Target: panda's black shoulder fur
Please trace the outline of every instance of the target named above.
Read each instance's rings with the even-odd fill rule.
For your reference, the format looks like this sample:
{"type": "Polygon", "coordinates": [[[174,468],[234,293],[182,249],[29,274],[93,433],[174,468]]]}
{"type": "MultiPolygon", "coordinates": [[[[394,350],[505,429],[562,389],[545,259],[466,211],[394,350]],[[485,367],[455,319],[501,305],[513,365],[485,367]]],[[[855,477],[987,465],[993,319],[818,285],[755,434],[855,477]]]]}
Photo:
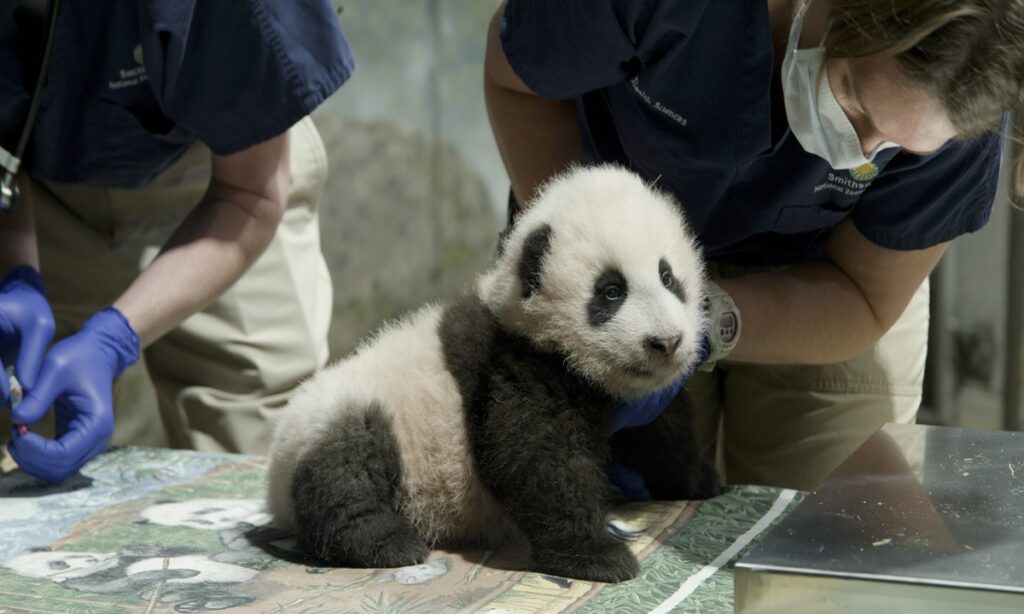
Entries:
{"type": "Polygon", "coordinates": [[[448,368],[457,381],[462,395],[469,445],[481,482],[492,492],[519,525],[532,538],[533,564],[543,569],[589,578],[590,557],[562,560],[583,547],[610,550],[600,564],[614,568],[608,577],[622,579],[636,575],[636,561],[621,544],[604,543],[604,510],[613,493],[602,469],[609,458],[607,435],[615,406],[614,398],[568,368],[565,355],[538,349],[530,340],[501,328],[478,298],[470,295],[446,308],[439,331],[448,368]]]}
{"type": "MultiPolygon", "coordinates": [[[[482,477],[500,498],[506,493],[498,492],[506,486],[520,488],[525,485],[501,484],[498,474],[503,472],[512,458],[529,458],[538,463],[528,471],[518,471],[508,477],[517,481],[543,469],[544,459],[560,457],[572,447],[576,453],[597,460],[608,456],[607,437],[615,404],[612,397],[569,369],[563,355],[539,350],[527,339],[498,328],[493,339],[483,401],[466,405],[466,414],[469,437],[482,477]]],[[[545,486],[558,491],[561,484],[549,484],[545,486]]],[[[566,476],[578,480],[588,476],[566,476]]]]}
{"type": "Polygon", "coordinates": [[[612,397],[569,369],[564,354],[540,350],[528,339],[503,329],[477,295],[471,292],[445,308],[439,331],[447,368],[457,382],[463,402],[469,440],[477,460],[500,450],[515,450],[516,454],[528,453],[526,447],[550,444],[537,437],[539,427],[556,426],[551,433],[556,441],[579,440],[570,429],[579,429],[586,440],[601,444],[601,449],[588,450],[589,454],[604,453],[614,402],[612,397]]]}
{"type": "Polygon", "coordinates": [[[479,395],[483,393],[482,385],[490,359],[491,350],[498,327],[498,321],[475,292],[468,292],[445,307],[438,330],[446,367],[457,383],[464,407],[480,402],[479,395]]]}

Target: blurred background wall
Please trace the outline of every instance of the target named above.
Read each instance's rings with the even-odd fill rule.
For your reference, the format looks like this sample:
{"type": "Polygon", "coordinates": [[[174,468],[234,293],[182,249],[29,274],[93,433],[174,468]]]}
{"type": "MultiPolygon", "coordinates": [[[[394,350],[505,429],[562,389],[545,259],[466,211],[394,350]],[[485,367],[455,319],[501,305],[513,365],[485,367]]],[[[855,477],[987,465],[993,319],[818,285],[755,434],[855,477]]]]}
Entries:
{"type": "Polygon", "coordinates": [[[482,67],[486,30],[495,3],[470,0],[433,0],[384,4],[370,0],[343,0],[341,20],[356,57],[356,70],[351,80],[313,115],[329,152],[330,174],[322,205],[321,227],[325,254],[335,282],[335,315],[331,333],[332,355],[343,356],[366,331],[408,309],[458,290],[489,262],[500,226],[508,184],[486,117],[482,91],[482,67]]]}
{"type": "MultiPolygon", "coordinates": [[[[322,203],[321,226],[324,250],[335,285],[335,308],[330,340],[333,358],[347,354],[363,336],[383,322],[431,300],[455,294],[489,263],[503,219],[508,182],[490,132],[482,94],[482,66],[486,28],[497,1],[461,0],[426,0],[382,3],[377,0],[334,0],[358,64],[351,80],[313,114],[329,152],[329,177],[322,203]]],[[[1019,297],[1024,271],[1011,271],[1010,232],[1024,233],[1004,188],[986,229],[955,242],[933,277],[932,335],[922,422],[999,429],[1019,416],[1021,312],[1009,303],[1019,297]]],[[[154,405],[147,383],[137,367],[126,377],[133,404],[146,408],[154,405]]],[[[164,438],[155,415],[147,432],[118,431],[117,439],[161,444],[164,438]]]]}
{"type": "Polygon", "coordinates": [[[924,405],[918,421],[974,428],[1021,430],[1021,386],[1024,369],[1024,203],[1021,198],[1014,199],[1008,187],[1012,184],[1011,171],[1019,148],[1016,144],[1024,133],[1019,118],[1005,152],[1001,185],[989,223],[977,233],[959,238],[953,243],[932,275],[932,312],[924,405]]]}

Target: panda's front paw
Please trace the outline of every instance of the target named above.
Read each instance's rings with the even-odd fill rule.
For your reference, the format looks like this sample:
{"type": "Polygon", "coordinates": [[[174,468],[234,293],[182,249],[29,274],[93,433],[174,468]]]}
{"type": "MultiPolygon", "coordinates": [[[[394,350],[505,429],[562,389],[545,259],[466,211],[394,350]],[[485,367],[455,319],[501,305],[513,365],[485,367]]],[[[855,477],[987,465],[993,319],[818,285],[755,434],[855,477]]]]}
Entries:
{"type": "Polygon", "coordinates": [[[535,548],[531,554],[529,570],[581,580],[614,583],[635,578],[639,573],[639,562],[626,545],[618,541],[602,539],[599,543],[581,549],[568,551],[539,549],[535,548]]]}

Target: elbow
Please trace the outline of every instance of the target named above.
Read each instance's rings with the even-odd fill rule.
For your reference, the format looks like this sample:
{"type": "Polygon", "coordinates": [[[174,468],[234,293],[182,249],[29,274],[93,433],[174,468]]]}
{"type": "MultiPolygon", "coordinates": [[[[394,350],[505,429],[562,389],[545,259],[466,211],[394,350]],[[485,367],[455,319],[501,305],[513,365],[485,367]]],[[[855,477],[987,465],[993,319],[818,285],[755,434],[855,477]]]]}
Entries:
{"type": "Polygon", "coordinates": [[[838,356],[836,362],[843,362],[851,360],[871,350],[876,346],[891,326],[885,326],[878,323],[866,326],[862,329],[861,334],[856,336],[857,342],[853,343],[845,352],[838,356]]]}
{"type": "Polygon", "coordinates": [[[872,295],[863,295],[869,316],[864,324],[865,335],[867,345],[864,349],[865,351],[879,342],[884,335],[888,333],[901,317],[909,304],[909,297],[905,300],[900,300],[890,292],[883,292],[872,295]]]}
{"type": "Polygon", "coordinates": [[[238,201],[232,201],[233,205],[243,210],[246,214],[241,225],[241,230],[235,237],[243,259],[247,266],[251,266],[263,253],[271,243],[284,217],[285,203],[265,199],[260,202],[254,203],[249,203],[239,206],[238,201]]]}
{"type": "Polygon", "coordinates": [[[254,192],[217,182],[215,178],[211,183],[205,202],[207,207],[211,207],[208,220],[212,227],[210,235],[224,242],[236,243],[244,253],[246,261],[253,261],[262,253],[273,238],[283,220],[288,201],[287,181],[282,189],[254,192]]]}
{"type": "Polygon", "coordinates": [[[896,323],[902,313],[902,310],[897,311],[875,304],[865,296],[865,308],[860,318],[853,318],[850,323],[857,327],[847,337],[851,342],[828,362],[843,362],[853,359],[874,348],[896,323]]]}
{"type": "Polygon", "coordinates": [[[273,199],[265,198],[245,209],[250,218],[252,227],[253,259],[261,254],[273,238],[282,222],[287,204],[286,196],[280,199],[273,199]]]}
{"type": "Polygon", "coordinates": [[[276,232],[282,221],[288,204],[287,193],[273,199],[267,198],[258,205],[253,217],[262,230],[272,235],[276,232]]]}
{"type": "Polygon", "coordinates": [[[244,216],[246,226],[252,228],[254,232],[260,235],[273,235],[282,221],[287,204],[287,194],[270,196],[247,193],[242,192],[228,196],[224,200],[244,216]]]}
{"type": "Polygon", "coordinates": [[[221,180],[215,176],[211,180],[206,199],[207,201],[226,203],[236,211],[244,216],[248,222],[260,230],[274,232],[282,220],[288,203],[290,179],[290,174],[286,167],[280,169],[257,189],[243,187],[221,180]]]}

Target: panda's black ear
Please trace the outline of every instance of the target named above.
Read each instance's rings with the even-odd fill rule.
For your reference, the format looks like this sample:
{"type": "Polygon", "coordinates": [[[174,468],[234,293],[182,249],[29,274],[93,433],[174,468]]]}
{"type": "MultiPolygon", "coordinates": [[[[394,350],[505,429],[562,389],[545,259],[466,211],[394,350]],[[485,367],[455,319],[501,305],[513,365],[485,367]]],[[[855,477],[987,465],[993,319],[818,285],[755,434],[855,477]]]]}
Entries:
{"type": "Polygon", "coordinates": [[[522,287],[523,299],[528,298],[540,288],[542,267],[544,258],[550,248],[551,227],[545,224],[532,231],[525,239],[518,271],[522,287]]]}

